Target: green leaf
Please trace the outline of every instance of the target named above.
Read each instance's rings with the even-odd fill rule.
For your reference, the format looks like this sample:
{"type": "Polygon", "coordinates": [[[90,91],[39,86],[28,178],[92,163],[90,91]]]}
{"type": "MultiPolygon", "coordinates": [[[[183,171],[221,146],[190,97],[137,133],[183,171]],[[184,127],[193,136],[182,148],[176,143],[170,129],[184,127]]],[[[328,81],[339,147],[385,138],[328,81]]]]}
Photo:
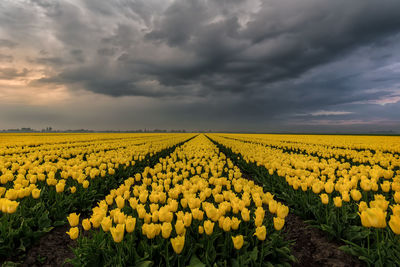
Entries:
{"type": "Polygon", "coordinates": [[[135,265],[135,266],[140,267],[151,267],[153,265],[153,261],[144,261],[140,262],[137,262],[135,265]]]}
{"type": "Polygon", "coordinates": [[[200,261],[200,259],[195,255],[193,255],[190,260],[190,262],[188,266],[186,267],[205,267],[206,265],[200,261]]]}

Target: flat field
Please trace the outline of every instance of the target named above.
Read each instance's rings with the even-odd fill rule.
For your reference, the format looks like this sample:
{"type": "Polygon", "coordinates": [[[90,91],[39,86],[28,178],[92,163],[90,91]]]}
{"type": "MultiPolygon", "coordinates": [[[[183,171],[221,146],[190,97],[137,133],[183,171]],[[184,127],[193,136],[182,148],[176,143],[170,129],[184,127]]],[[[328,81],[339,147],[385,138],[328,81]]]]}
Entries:
{"type": "Polygon", "coordinates": [[[139,134],[0,134],[0,261],[5,266],[153,266],[357,266],[398,266],[400,261],[400,136],[230,134],[220,133],[205,134],[189,133],[182,134],[143,133],[139,134]]]}

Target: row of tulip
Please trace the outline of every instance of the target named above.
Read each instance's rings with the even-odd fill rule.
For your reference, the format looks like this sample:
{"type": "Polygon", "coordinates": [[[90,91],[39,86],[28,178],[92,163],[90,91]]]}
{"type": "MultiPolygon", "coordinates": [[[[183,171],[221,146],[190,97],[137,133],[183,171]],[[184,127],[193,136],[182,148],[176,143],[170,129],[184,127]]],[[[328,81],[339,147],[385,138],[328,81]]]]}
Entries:
{"type": "Polygon", "coordinates": [[[193,134],[159,135],[150,135],[143,137],[137,134],[124,135],[104,134],[94,135],[63,135],[54,137],[54,143],[44,142],[35,142],[35,136],[14,136],[6,142],[2,142],[0,161],[0,179],[6,180],[0,188],[0,260],[22,253],[33,244],[35,240],[58,225],[63,225],[67,221],[66,217],[70,212],[75,211],[86,213],[112,188],[116,188],[122,183],[126,176],[134,172],[143,170],[145,166],[154,165],[160,156],[170,153],[175,146],[194,136],[193,134]],[[8,154],[13,149],[14,154],[8,154]]]}
{"type": "MultiPolygon", "coordinates": [[[[328,160],[323,157],[311,156],[294,150],[282,149],[261,145],[251,141],[247,141],[247,135],[241,135],[238,140],[229,135],[214,134],[208,136],[214,141],[218,143],[220,148],[242,169],[251,174],[269,190],[285,201],[292,208],[291,210],[304,218],[313,220],[314,225],[325,231],[332,237],[345,241],[347,245],[342,248],[358,257],[371,265],[396,265],[400,260],[400,237],[400,179],[398,166],[394,165],[383,171],[381,166],[374,165],[354,164],[347,162],[338,162],[334,157],[328,160]],[[386,171],[390,171],[390,175],[386,175],[386,171]]],[[[397,154],[393,152],[393,157],[397,158],[397,154]]],[[[334,145],[330,149],[334,150],[334,145]]],[[[267,139],[268,135],[263,138],[267,139]]]]}
{"type": "Polygon", "coordinates": [[[67,233],[71,238],[78,240],[78,245],[74,252],[76,257],[70,262],[77,266],[141,264],[145,263],[166,266],[195,264],[240,266],[262,264],[279,264],[288,265],[294,259],[280,231],[283,227],[289,211],[288,207],[276,200],[271,193],[263,191],[262,187],[243,177],[240,169],[202,134],[180,146],[168,156],[159,159],[159,163],[152,168],[148,167],[144,171],[126,179],[120,187],[111,191],[92,211],[91,215],[79,222],[80,215],[75,213],[69,215],[71,228],[67,233]]]}

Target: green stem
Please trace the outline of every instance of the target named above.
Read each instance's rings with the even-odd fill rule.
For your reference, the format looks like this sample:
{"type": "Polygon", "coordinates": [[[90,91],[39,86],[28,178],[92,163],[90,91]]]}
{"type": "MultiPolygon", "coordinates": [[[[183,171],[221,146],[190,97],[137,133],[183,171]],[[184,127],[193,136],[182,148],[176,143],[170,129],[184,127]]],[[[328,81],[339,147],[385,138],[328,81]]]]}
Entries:
{"type": "Polygon", "coordinates": [[[377,245],[377,249],[378,255],[380,266],[382,265],[381,255],[380,250],[380,229],[376,229],[376,233],[377,245]]]}
{"type": "Polygon", "coordinates": [[[261,247],[262,247],[261,251],[260,262],[259,266],[261,267],[263,262],[264,248],[262,241],[261,243],[261,247]]]}
{"type": "Polygon", "coordinates": [[[165,247],[166,255],[166,266],[169,267],[170,266],[169,263],[169,258],[168,249],[168,245],[169,245],[167,241],[166,244],[166,249],[165,247]]]}

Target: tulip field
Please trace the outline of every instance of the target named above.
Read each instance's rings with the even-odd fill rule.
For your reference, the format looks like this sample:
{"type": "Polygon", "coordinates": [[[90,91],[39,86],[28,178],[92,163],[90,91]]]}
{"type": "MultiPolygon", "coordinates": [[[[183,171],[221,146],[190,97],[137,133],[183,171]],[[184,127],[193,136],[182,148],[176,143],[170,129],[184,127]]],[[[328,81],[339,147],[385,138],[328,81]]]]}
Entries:
{"type": "Polygon", "coordinates": [[[244,134],[151,133],[127,134],[0,134],[0,262],[18,264],[28,251],[38,245],[38,241],[58,228],[68,226],[65,236],[73,240],[72,257],[66,260],[66,264],[76,266],[289,266],[298,262],[291,249],[297,241],[288,239],[286,222],[290,214],[298,216],[310,227],[321,230],[328,239],[340,244],[341,250],[368,266],[400,266],[400,136],[296,135],[244,134]]]}

